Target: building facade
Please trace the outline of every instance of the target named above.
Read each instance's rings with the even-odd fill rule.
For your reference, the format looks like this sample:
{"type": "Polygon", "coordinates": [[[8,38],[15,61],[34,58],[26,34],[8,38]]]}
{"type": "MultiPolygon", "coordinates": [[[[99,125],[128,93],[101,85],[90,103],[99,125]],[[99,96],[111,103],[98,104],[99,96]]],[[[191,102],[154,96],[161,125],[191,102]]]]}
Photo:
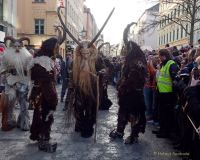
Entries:
{"type": "MultiPolygon", "coordinates": [[[[82,33],[84,24],[84,1],[86,0],[65,0],[67,3],[67,27],[77,40],[78,39],[79,39],[82,33]]],[[[67,36],[68,42],[67,40],[67,45],[72,45],[72,46],[76,45],[71,38],[67,36]]]]}
{"type": "MultiPolygon", "coordinates": [[[[190,43],[189,38],[190,40],[189,34],[184,30],[182,26],[175,23],[176,19],[181,19],[181,17],[185,17],[187,8],[186,4],[184,4],[184,3],[180,5],[176,4],[176,0],[172,0],[171,3],[167,3],[162,0],[160,0],[160,7],[159,12],[160,18],[161,16],[160,23],[158,29],[159,34],[158,39],[158,46],[159,44],[160,48],[164,48],[166,44],[169,44],[171,46],[176,46],[180,48],[181,47],[189,44],[190,43]]],[[[198,38],[199,40],[200,31],[196,31],[195,33],[194,31],[194,35],[193,42],[194,40],[194,45],[196,45],[198,38]]],[[[190,19],[188,22],[184,22],[183,20],[182,24],[189,33],[190,31],[190,19]]],[[[197,25],[197,23],[195,27],[199,27],[197,25]]]]}
{"type": "Polygon", "coordinates": [[[98,32],[98,28],[94,17],[90,10],[91,9],[86,7],[88,6],[84,6],[84,29],[86,33],[85,38],[89,40],[92,40],[97,33],[98,32]]]}
{"type": "Polygon", "coordinates": [[[7,36],[12,36],[16,37],[16,18],[17,4],[16,0],[0,0],[0,42],[2,42],[4,41],[4,37],[7,36]]]}
{"type": "MultiPolygon", "coordinates": [[[[22,0],[18,0],[17,7],[17,35],[20,37],[24,36],[28,36],[31,40],[31,43],[34,48],[39,48],[41,45],[42,41],[43,41],[51,37],[55,37],[56,36],[55,29],[54,25],[60,25],[60,23],[57,14],[58,0],[25,0],[27,1],[22,0]]],[[[79,37],[79,33],[80,33],[83,27],[83,6],[84,0],[63,0],[64,4],[67,8],[62,10],[64,17],[63,15],[63,19],[65,22],[67,27],[73,35],[77,38],[79,37]]],[[[64,46],[67,45],[72,45],[74,44],[70,37],[68,35],[67,38],[66,43],[61,46],[60,48],[60,52],[64,57],[66,47],[64,46]]]]}
{"type": "Polygon", "coordinates": [[[55,0],[47,1],[49,0],[25,0],[27,1],[21,0],[17,0],[17,33],[18,37],[26,36],[30,38],[32,46],[37,49],[41,46],[42,42],[43,41],[51,37],[57,36],[56,35],[54,25],[56,25],[57,19],[58,19],[57,12],[57,1],[55,0]]]}
{"type": "Polygon", "coordinates": [[[157,38],[158,34],[158,31],[154,28],[149,29],[147,30],[145,29],[146,25],[147,25],[153,21],[155,17],[153,15],[158,13],[159,11],[159,4],[157,4],[152,7],[148,9],[146,9],[135,25],[132,28],[131,34],[133,41],[134,41],[139,45],[140,45],[143,50],[154,50],[158,48],[157,38]]]}

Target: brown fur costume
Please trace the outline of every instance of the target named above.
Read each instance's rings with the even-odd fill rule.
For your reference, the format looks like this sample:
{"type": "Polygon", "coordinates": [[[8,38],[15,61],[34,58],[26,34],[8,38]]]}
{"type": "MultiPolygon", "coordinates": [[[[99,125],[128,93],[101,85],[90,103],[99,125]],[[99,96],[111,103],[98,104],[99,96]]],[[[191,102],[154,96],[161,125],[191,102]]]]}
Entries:
{"type": "Polygon", "coordinates": [[[117,129],[112,131],[110,134],[111,139],[112,138],[116,138],[117,137],[122,138],[124,134],[124,130],[126,125],[130,120],[131,122],[131,133],[129,137],[127,139],[125,143],[132,143],[136,142],[140,132],[144,133],[145,129],[146,120],[145,117],[145,106],[143,93],[143,89],[147,72],[147,63],[144,54],[141,50],[139,46],[135,43],[131,41],[128,41],[128,32],[130,27],[133,23],[129,25],[128,25],[126,29],[124,31],[124,43],[123,52],[126,57],[122,75],[122,77],[119,82],[117,87],[118,91],[119,107],[118,116],[118,120],[117,129]]]}

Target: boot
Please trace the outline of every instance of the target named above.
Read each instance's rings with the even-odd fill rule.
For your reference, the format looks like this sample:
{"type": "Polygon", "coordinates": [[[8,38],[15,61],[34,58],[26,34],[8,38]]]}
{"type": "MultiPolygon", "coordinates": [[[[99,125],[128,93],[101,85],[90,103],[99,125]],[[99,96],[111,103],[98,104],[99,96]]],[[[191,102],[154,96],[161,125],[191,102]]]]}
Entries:
{"type": "Polygon", "coordinates": [[[122,139],[124,134],[119,132],[118,133],[116,129],[115,129],[111,131],[109,135],[110,138],[115,139],[117,138],[122,139]]]}
{"type": "Polygon", "coordinates": [[[9,131],[15,128],[16,127],[16,123],[15,116],[14,114],[10,113],[11,114],[13,115],[10,115],[10,118],[8,114],[10,114],[7,112],[9,112],[8,109],[4,109],[2,113],[2,129],[1,127],[2,131],[9,131]]]}
{"type": "Polygon", "coordinates": [[[131,144],[138,143],[138,137],[134,136],[130,136],[132,135],[129,136],[126,138],[124,143],[127,144],[131,144]]]}
{"type": "Polygon", "coordinates": [[[35,141],[39,141],[39,137],[40,136],[31,134],[29,137],[30,140],[35,141]]]}
{"type": "Polygon", "coordinates": [[[49,140],[45,140],[41,139],[38,141],[38,146],[39,150],[50,153],[56,152],[57,146],[57,142],[50,142],[49,140]]]}

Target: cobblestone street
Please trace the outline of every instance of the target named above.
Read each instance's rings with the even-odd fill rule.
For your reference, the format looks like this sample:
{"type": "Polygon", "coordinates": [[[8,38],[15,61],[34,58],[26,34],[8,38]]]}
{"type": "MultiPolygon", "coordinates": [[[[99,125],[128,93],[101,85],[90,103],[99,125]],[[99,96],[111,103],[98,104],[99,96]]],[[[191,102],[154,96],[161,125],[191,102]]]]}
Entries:
{"type": "MultiPolygon", "coordinates": [[[[93,138],[85,139],[81,138],[78,134],[73,131],[73,129],[67,130],[65,127],[64,112],[62,111],[63,107],[63,103],[59,103],[57,110],[55,114],[55,121],[53,125],[52,133],[51,135],[53,140],[57,141],[58,145],[56,153],[51,154],[38,151],[37,143],[29,141],[29,132],[25,132],[21,131],[17,128],[9,132],[4,132],[0,131],[0,160],[166,160],[177,160],[182,159],[175,155],[179,153],[172,149],[172,146],[170,141],[166,139],[158,139],[151,133],[152,127],[151,125],[147,125],[147,128],[145,134],[140,136],[139,143],[131,145],[124,145],[123,141],[118,140],[116,141],[111,141],[108,135],[111,130],[116,126],[117,115],[118,105],[117,107],[116,91],[113,87],[109,86],[109,98],[112,100],[113,104],[109,111],[99,111],[98,116],[97,143],[93,143],[93,138]]],[[[125,137],[128,137],[129,127],[127,127],[125,137]]],[[[29,111],[32,118],[33,111],[29,111]]],[[[58,86],[58,91],[60,94],[60,86],[58,86]]]]}

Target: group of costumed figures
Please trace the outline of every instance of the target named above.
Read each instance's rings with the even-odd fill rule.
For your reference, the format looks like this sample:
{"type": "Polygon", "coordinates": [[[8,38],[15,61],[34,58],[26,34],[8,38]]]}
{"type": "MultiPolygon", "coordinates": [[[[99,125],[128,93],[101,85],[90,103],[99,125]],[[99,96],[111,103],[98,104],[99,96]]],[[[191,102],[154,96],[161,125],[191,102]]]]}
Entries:
{"type": "MultiPolygon", "coordinates": [[[[51,38],[43,41],[40,49],[33,57],[24,46],[23,41],[31,41],[27,38],[15,39],[12,37],[5,37],[5,45],[10,40],[10,46],[6,48],[2,57],[2,63],[0,69],[1,76],[4,75],[5,81],[5,91],[1,93],[0,106],[2,114],[2,131],[9,131],[16,127],[20,128],[25,131],[30,130],[31,134],[30,139],[34,141],[38,141],[38,148],[43,151],[48,152],[55,152],[57,147],[57,143],[50,141],[51,126],[54,120],[54,112],[58,103],[58,96],[56,91],[55,74],[55,64],[53,60],[58,52],[60,46],[66,38],[65,32],[78,44],[74,52],[74,56],[72,66],[72,71],[70,74],[70,80],[67,96],[67,103],[68,107],[67,112],[75,117],[75,131],[80,133],[82,137],[87,138],[93,136],[96,132],[95,124],[97,124],[97,113],[100,105],[104,109],[108,109],[112,104],[107,95],[107,83],[103,80],[107,71],[102,58],[98,53],[98,49],[95,47],[94,43],[98,38],[115,9],[112,10],[104,24],[92,41],[85,40],[79,41],[73,36],[64,24],[60,14],[61,6],[58,9],[58,16],[62,26],[57,27],[63,30],[63,35],[60,35],[59,38],[51,38]],[[34,109],[33,119],[31,126],[28,110],[27,99],[34,109]],[[20,112],[16,123],[14,110],[17,101],[20,108],[20,112]]],[[[136,142],[140,132],[144,133],[146,121],[145,118],[145,107],[143,93],[143,88],[147,72],[145,56],[138,45],[127,38],[128,32],[131,25],[128,25],[124,32],[124,44],[123,51],[126,56],[122,77],[117,87],[118,93],[119,104],[118,121],[117,128],[110,133],[110,137],[114,139],[123,137],[126,124],[131,121],[131,135],[126,139],[126,143],[130,144],[136,142]]]]}

